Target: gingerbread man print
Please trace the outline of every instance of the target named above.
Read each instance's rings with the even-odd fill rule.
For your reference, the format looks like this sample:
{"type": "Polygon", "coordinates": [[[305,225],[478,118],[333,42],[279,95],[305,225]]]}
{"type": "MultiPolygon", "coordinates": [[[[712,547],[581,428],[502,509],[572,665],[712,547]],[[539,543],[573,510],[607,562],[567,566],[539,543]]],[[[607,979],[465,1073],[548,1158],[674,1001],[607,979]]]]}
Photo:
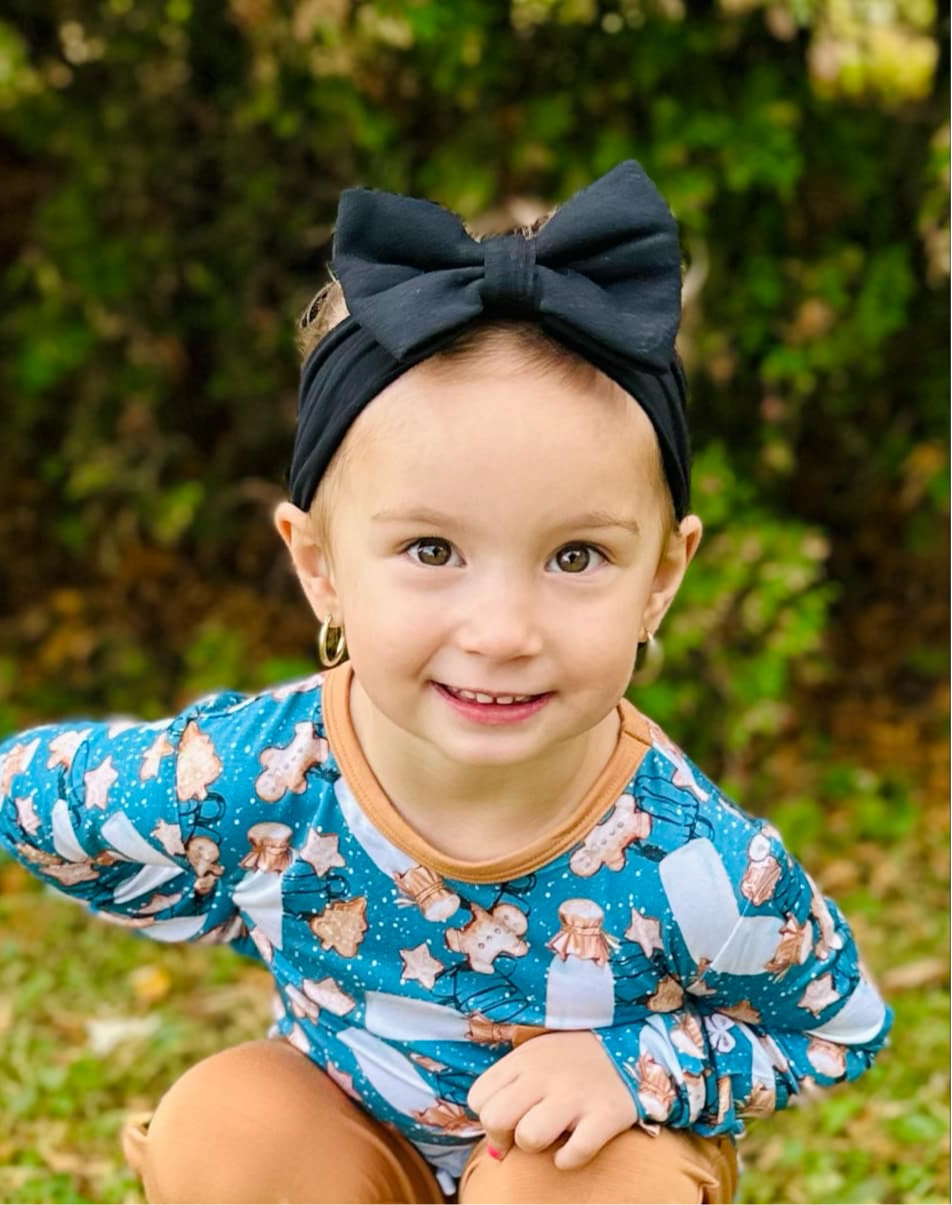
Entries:
{"type": "Polygon", "coordinates": [[[606,819],[591,830],[582,845],[572,854],[569,864],[573,873],[580,877],[591,877],[604,866],[614,871],[620,871],[625,865],[625,850],[634,842],[646,838],[651,830],[651,817],[639,808],[633,795],[625,794],[618,799],[612,812],[606,819]]]}
{"type": "Polygon", "coordinates": [[[443,936],[450,951],[465,954],[473,971],[491,975],[494,971],[493,960],[501,954],[523,957],[528,951],[528,944],[521,939],[528,927],[528,921],[524,913],[511,904],[498,904],[490,913],[474,902],[470,907],[474,918],[462,928],[448,928],[443,936]]]}
{"type": "Polygon", "coordinates": [[[329,747],[325,738],[318,736],[312,722],[305,721],[295,725],[295,735],[290,744],[284,747],[277,746],[264,749],[258,756],[265,769],[258,777],[255,783],[255,790],[259,797],[268,802],[277,802],[289,791],[299,795],[307,789],[306,773],[309,769],[326,761],[329,755],[329,747]]]}

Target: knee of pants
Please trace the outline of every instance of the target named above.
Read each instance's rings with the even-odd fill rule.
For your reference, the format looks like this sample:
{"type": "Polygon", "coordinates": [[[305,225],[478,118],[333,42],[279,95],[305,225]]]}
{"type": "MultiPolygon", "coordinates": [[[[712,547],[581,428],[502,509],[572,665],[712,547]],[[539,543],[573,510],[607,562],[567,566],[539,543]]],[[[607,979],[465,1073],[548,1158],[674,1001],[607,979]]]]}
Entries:
{"type": "Polygon", "coordinates": [[[123,1151],[141,1178],[149,1205],[270,1205],[276,1203],[275,1166],[280,1164],[282,1147],[294,1142],[306,1109],[300,1098],[300,1054],[273,1041],[249,1042],[212,1055],[188,1069],[162,1097],[146,1130],[134,1126],[123,1133],[123,1151]]]}
{"type": "Polygon", "coordinates": [[[489,1158],[484,1141],[475,1149],[462,1175],[459,1194],[460,1205],[511,1205],[544,1202],[548,1205],[664,1205],[699,1205],[732,1202],[737,1185],[736,1158],[733,1147],[728,1139],[711,1139],[663,1128],[655,1137],[635,1127],[613,1138],[586,1166],[566,1172],[555,1167],[553,1157],[560,1142],[541,1152],[528,1153],[514,1147],[501,1162],[489,1158]]]}
{"type": "Polygon", "coordinates": [[[213,1054],[184,1073],[162,1097],[147,1128],[133,1121],[123,1133],[123,1148],[131,1165],[140,1175],[149,1203],[332,1202],[441,1201],[439,1190],[420,1157],[368,1117],[318,1068],[284,1042],[267,1040],[248,1043],[213,1054]]]}
{"type": "Polygon", "coordinates": [[[263,1192],[267,1186],[266,1131],[273,1116],[274,1078],[258,1063],[256,1043],[248,1043],[216,1053],[189,1068],[162,1096],[146,1129],[142,1123],[128,1126],[122,1134],[123,1149],[131,1166],[140,1174],[148,1202],[188,1202],[276,1200],[263,1192]]]}

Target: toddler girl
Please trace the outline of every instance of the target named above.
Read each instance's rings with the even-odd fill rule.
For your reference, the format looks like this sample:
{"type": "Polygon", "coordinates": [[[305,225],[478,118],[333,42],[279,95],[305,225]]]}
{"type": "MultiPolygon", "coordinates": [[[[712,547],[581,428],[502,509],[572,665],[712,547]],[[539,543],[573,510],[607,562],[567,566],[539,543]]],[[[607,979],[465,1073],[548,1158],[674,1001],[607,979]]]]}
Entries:
{"type": "Polygon", "coordinates": [[[223,690],[158,723],[80,720],[42,725],[0,744],[0,837],[14,857],[106,918],[160,941],[226,942],[268,964],[277,990],[269,1037],[221,1052],[191,1068],[162,1098],[148,1126],[128,1126],[122,1141],[150,1201],[237,1202],[661,1202],[732,1201],[743,1118],[766,1116],[809,1088],[857,1078],[884,1043],[893,1019],[864,970],[846,919],[785,849],[776,828],[730,801],[675,742],[626,698],[638,646],[652,640],[700,543],[701,520],[690,512],[685,382],[674,344],[680,316],[680,256],[675,219],[638,163],[625,161],[532,229],[476,241],[451,212],[429,202],[356,188],[343,193],[335,232],[334,279],[304,315],[305,358],[288,500],[274,518],[320,626],[321,673],[248,696],[223,690]]]}

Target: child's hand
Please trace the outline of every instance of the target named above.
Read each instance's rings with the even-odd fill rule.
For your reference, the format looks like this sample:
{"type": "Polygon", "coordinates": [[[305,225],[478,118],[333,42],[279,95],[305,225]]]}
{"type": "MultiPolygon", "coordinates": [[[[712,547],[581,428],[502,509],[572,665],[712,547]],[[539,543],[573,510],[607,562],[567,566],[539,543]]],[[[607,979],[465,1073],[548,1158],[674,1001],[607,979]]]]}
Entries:
{"type": "Polygon", "coordinates": [[[501,1159],[514,1144],[527,1153],[547,1149],[566,1130],[572,1131],[569,1141],[554,1154],[554,1165],[561,1170],[572,1170],[586,1165],[611,1138],[634,1125],[638,1117],[632,1097],[597,1037],[590,1031],[567,1031],[534,1037],[503,1057],[475,1081],[466,1100],[485,1128],[489,1145],[501,1159]]]}

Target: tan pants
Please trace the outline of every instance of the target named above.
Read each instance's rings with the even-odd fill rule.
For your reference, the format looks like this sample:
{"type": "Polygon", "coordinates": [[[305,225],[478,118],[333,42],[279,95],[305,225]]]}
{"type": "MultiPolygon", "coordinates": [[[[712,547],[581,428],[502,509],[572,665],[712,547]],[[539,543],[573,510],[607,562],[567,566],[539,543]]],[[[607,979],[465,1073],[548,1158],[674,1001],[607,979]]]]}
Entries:
{"type": "MultiPolygon", "coordinates": [[[[425,1159],[393,1127],[375,1121],[305,1056],[281,1040],[261,1040],[222,1051],[193,1066],[164,1094],[149,1124],[130,1122],[122,1132],[123,1153],[142,1179],[148,1202],[237,1203],[443,1203],[446,1199],[425,1159]]],[[[727,1138],[706,1139],[687,1131],[663,1129],[656,1138],[634,1128],[615,1137],[585,1168],[561,1172],[552,1163],[553,1150],[529,1154],[514,1147],[501,1163],[487,1156],[485,1139],[475,1147],[464,1170],[457,1193],[460,1202],[612,1203],[616,1202],[679,1203],[731,1202],[738,1182],[734,1144],[727,1138]]]]}

